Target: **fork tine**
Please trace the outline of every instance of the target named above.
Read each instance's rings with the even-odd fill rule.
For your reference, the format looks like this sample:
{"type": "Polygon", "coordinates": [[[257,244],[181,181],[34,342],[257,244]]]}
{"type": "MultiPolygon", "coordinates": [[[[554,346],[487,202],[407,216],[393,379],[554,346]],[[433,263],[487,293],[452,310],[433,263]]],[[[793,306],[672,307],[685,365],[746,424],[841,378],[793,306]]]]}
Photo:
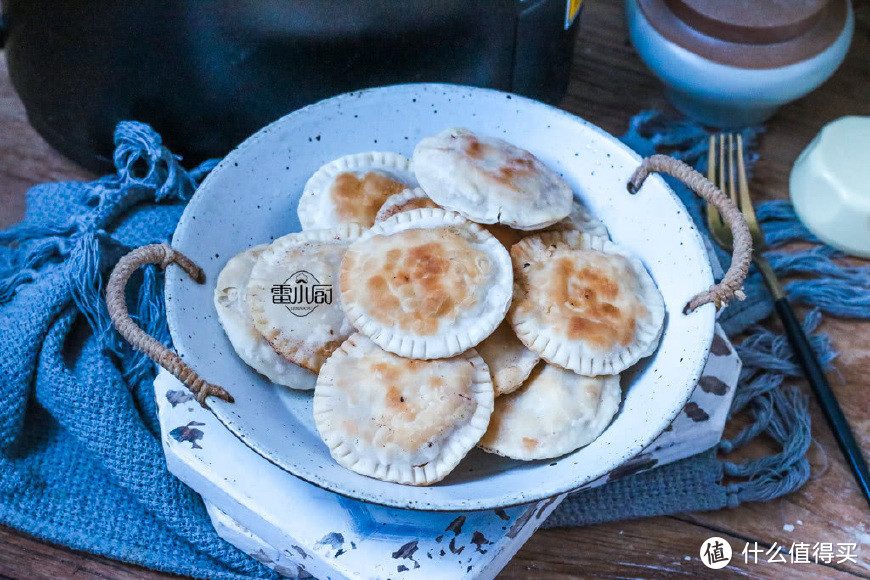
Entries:
{"type": "Polygon", "coordinates": [[[717,187],[724,192],[726,191],[725,157],[724,140],[724,135],[720,133],[718,136],[719,138],[719,180],[717,184],[717,187]]]}
{"type": "MultiPolygon", "coordinates": [[[[711,135],[709,140],[708,163],[708,179],[716,185],[716,176],[717,163],[716,152],[716,139],[715,135],[711,135]]],[[[722,225],[721,217],[717,209],[713,205],[708,203],[706,206],[706,216],[708,228],[713,235],[722,225]]]]}
{"type": "Polygon", "coordinates": [[[751,228],[757,227],[757,220],[749,192],[747,175],[745,170],[743,144],[741,134],[737,134],[738,171],[738,175],[740,202],[739,206],[747,222],[751,228]]]}
{"type": "Polygon", "coordinates": [[[710,135],[709,143],[708,158],[708,179],[716,185],[716,158],[715,153],[716,139],[715,135],[710,135]]]}
{"type": "Polygon", "coordinates": [[[737,196],[735,173],[735,164],[733,134],[729,132],[728,137],[728,192],[732,201],[739,209],[740,203],[737,196]]]}

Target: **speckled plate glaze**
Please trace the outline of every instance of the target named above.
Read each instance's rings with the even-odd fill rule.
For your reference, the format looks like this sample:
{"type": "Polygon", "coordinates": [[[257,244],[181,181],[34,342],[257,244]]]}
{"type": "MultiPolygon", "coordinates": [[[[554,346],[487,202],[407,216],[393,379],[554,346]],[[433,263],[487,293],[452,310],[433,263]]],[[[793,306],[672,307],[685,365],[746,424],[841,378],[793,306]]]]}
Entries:
{"type": "MultiPolygon", "coordinates": [[[[691,296],[713,284],[712,271],[701,239],[680,201],[660,177],[649,178],[638,195],[629,195],[625,184],[641,159],[612,136],[579,118],[538,102],[496,91],[449,85],[415,84],[372,89],[338,96],[296,111],[261,130],[228,155],[208,177],[187,206],[173,238],[173,245],[205,269],[207,283],[198,286],[174,266],[167,273],[166,302],[169,326],[177,352],[206,378],[227,388],[237,400],[234,405],[210,398],[211,410],[226,427],[258,453],[299,478],[345,496],[389,506],[436,511],[490,509],[534,501],[571,490],[602,475],[637,454],[667,426],[686,402],[702,371],[713,335],[715,311],[709,304],[686,316],[681,310],[691,296]],[[607,226],[614,241],[639,255],[663,294],[667,311],[666,326],[659,350],[623,375],[624,403],[610,427],[593,444],[551,461],[519,462],[473,450],[443,482],[429,487],[412,487],[370,479],[345,469],[332,460],[313,423],[311,394],[279,387],[253,372],[235,355],[220,326],[212,302],[215,280],[226,260],[246,248],[301,229],[295,210],[306,179],[325,162],[346,154],[374,149],[393,150],[409,156],[418,140],[452,126],[464,126],[484,134],[502,137],[531,151],[566,179],[578,196],[607,226]]],[[[300,370],[299,381],[315,381],[312,373],[300,370]]]]}

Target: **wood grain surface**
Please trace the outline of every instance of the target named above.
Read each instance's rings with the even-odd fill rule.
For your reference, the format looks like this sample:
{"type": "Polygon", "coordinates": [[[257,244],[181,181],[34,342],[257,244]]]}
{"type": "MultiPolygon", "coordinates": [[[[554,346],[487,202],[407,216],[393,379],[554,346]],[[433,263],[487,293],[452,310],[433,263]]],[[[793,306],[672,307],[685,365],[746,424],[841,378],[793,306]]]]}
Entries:
{"type": "MultiPolygon", "coordinates": [[[[860,495],[814,400],[811,404],[814,443],[810,452],[812,479],[798,492],[771,502],[746,504],[735,509],[652,518],[580,528],[538,531],[500,575],[504,579],[562,579],[594,576],[608,578],[712,577],[737,576],[752,578],[870,578],[870,511],[860,495]],[[856,543],[857,562],[821,564],[767,563],[763,552],[758,563],[745,564],[740,553],[747,541],[767,550],[775,545],[789,551],[793,542],[856,543]],[[728,539],[736,553],[727,570],[713,571],[703,567],[698,556],[701,543],[713,534],[728,539]]],[[[647,71],[627,39],[622,2],[618,0],[591,0],[585,4],[580,36],[576,45],[570,88],[561,106],[617,135],[624,133],[630,116],[641,109],[669,108],[658,81],[647,71]]],[[[783,108],[768,124],[751,188],[757,199],[787,198],[789,171],[796,157],[824,124],[847,114],[870,115],[870,1],[856,0],[857,29],[849,57],[833,78],[814,93],[783,108]]],[[[86,180],[94,177],[56,153],[30,128],[21,104],[10,85],[4,59],[0,57],[0,228],[19,220],[24,211],[24,192],[33,184],[53,180],[86,180]]],[[[0,577],[28,579],[165,578],[169,576],[42,542],[14,530],[0,527],[0,577]]],[[[822,324],[840,355],[829,378],[866,454],[870,452],[870,323],[827,318],[822,324]]],[[[744,454],[755,455],[774,450],[771,441],[757,440],[744,454]]]]}

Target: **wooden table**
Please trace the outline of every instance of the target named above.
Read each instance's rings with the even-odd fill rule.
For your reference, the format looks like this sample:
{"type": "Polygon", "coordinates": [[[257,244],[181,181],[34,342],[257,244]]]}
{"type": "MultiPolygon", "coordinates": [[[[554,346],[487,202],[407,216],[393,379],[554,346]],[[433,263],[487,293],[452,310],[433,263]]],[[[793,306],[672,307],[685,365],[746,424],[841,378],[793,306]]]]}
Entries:
{"type": "MultiPolygon", "coordinates": [[[[733,559],[728,571],[752,578],[813,577],[836,578],[870,578],[870,513],[859,492],[816,405],[812,403],[814,445],[811,449],[812,478],[800,491],[778,500],[714,512],[660,517],[574,529],[539,531],[500,575],[510,579],[546,579],[598,576],[612,578],[678,575],[711,577],[717,574],[702,566],[697,553],[702,542],[713,534],[726,538],[738,552],[748,540],[766,549],[775,544],[789,548],[793,542],[856,542],[859,563],[805,564],[742,564],[742,555],[733,559]]],[[[580,37],[577,43],[570,88],[562,106],[615,134],[623,134],[631,115],[641,109],[668,108],[658,81],[648,72],[629,43],[625,29],[622,2],[615,0],[590,0],[585,8],[580,37]]],[[[782,109],[771,121],[761,143],[761,155],[751,187],[760,198],[786,198],[789,169],[799,153],[825,123],[847,114],[870,115],[870,2],[856,0],[858,26],[849,57],[833,78],[816,92],[782,109]]],[[[14,223],[23,214],[25,189],[36,183],[53,180],[81,180],[93,177],[52,150],[28,125],[22,106],[10,86],[4,59],[0,59],[0,227],[14,223]]],[[[0,526],[0,576],[31,579],[50,578],[164,578],[169,576],[51,545],[0,526]]],[[[867,455],[870,447],[870,323],[828,318],[822,325],[840,354],[830,380],[867,455]]],[[[747,453],[772,452],[770,442],[757,441],[747,453]]]]}

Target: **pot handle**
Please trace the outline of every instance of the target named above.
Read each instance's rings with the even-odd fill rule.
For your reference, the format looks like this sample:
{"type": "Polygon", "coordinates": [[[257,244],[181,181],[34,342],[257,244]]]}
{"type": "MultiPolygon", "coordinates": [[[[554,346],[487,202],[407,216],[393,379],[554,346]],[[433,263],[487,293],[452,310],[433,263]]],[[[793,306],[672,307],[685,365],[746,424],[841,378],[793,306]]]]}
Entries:
{"type": "Polygon", "coordinates": [[[156,264],[165,270],[169,264],[178,264],[197,284],[203,284],[205,280],[204,272],[186,256],[165,243],[142,246],[130,252],[121,258],[111,272],[106,289],[106,301],[109,315],[118,333],[132,345],[175,376],[191,390],[200,404],[206,408],[205,397],[214,396],[230,403],[234,402],[233,397],[221,387],[205,381],[176,354],[153,337],[144,332],[129,316],[125,298],[125,287],[132,273],[143,265],[156,264]]]}
{"type": "Polygon", "coordinates": [[[733,296],[741,300],[745,298],[742,286],[751,264],[752,252],[752,239],[746,221],[737,206],[712,183],[701,174],[685,163],[672,157],[658,154],[645,158],[630,178],[628,185],[628,192],[636,195],[649,174],[657,172],[665,173],[681,181],[697,195],[718,209],[724,222],[731,230],[733,238],[733,247],[731,264],[721,281],[693,297],[682,310],[686,315],[703,304],[714,303],[717,309],[724,307],[733,296]]]}

